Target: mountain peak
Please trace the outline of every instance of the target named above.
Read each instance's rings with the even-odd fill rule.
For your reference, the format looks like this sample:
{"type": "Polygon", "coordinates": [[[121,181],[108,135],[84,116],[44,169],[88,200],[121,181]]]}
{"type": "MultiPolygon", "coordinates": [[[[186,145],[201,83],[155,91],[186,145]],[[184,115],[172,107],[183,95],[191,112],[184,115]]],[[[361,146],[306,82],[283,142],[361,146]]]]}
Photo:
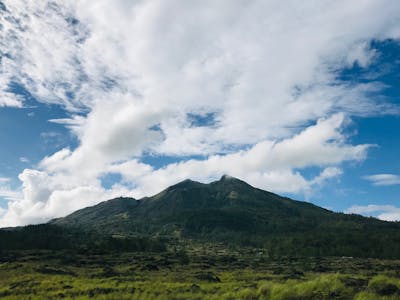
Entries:
{"type": "MultiPolygon", "coordinates": [[[[354,228],[351,234],[364,244],[371,245],[369,232],[376,233],[375,237],[384,243],[388,241],[394,245],[399,234],[391,242],[390,238],[394,231],[400,229],[400,225],[393,223],[389,224],[378,220],[335,213],[306,202],[296,201],[254,187],[239,179],[225,174],[219,180],[206,184],[190,180],[184,180],[151,197],[136,200],[128,198],[119,198],[77,211],[66,217],[55,220],[50,223],[57,225],[126,236],[144,236],[192,239],[203,242],[234,243],[238,245],[247,245],[248,241],[262,247],[268,240],[287,237],[292,248],[306,237],[313,237],[311,241],[316,241],[315,245],[325,245],[328,241],[332,241],[326,253],[342,254],[342,249],[348,249],[349,239],[342,239],[343,234],[354,228]],[[365,232],[366,227],[369,231],[365,232]]],[[[320,253],[318,246],[313,250],[309,250],[309,245],[305,243],[302,252],[320,253]]],[[[365,256],[379,252],[374,247],[374,252],[365,252],[365,256]]]]}
{"type": "Polygon", "coordinates": [[[178,188],[188,188],[197,187],[203,185],[202,183],[195,181],[194,181],[190,179],[186,179],[178,183],[167,188],[167,190],[172,190],[178,188]]]}
{"type": "Polygon", "coordinates": [[[244,181],[235,177],[225,174],[220,178],[220,180],[215,183],[217,183],[225,185],[243,186],[250,187],[252,186],[250,185],[244,181]]]}
{"type": "Polygon", "coordinates": [[[227,174],[224,174],[220,179],[220,181],[229,181],[240,180],[236,178],[227,174]]]}

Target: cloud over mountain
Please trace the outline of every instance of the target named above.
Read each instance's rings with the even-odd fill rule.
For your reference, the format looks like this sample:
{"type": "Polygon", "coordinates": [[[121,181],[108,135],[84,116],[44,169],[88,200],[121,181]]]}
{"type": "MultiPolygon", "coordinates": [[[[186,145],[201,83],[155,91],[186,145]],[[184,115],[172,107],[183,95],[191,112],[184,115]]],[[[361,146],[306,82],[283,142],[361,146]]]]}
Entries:
{"type": "Polygon", "coordinates": [[[400,35],[400,24],[397,20],[400,10],[397,1],[337,1],[330,3],[288,1],[219,1],[186,2],[178,1],[100,1],[91,2],[83,1],[5,1],[1,16],[1,36],[0,49],[2,56],[0,79],[0,106],[24,106],[26,99],[16,91],[15,86],[26,91],[39,102],[62,106],[70,117],[51,121],[67,127],[77,140],[77,145],[50,153],[33,169],[26,169],[21,174],[23,197],[10,202],[8,210],[0,220],[2,226],[39,222],[121,194],[136,196],[148,195],[186,177],[209,182],[224,173],[240,177],[257,186],[277,192],[311,193],[313,188],[342,173],[341,164],[348,161],[361,161],[366,157],[369,144],[351,144],[345,129],[353,116],[393,113],[396,107],[370,96],[385,87],[375,82],[351,83],[340,80],[339,71],[355,64],[364,69],[377,55],[370,45],[371,40],[398,39],[400,35]],[[115,173],[122,178],[110,187],[103,186],[102,179],[115,173]],[[320,173],[307,179],[301,170],[315,166],[320,173]],[[162,162],[160,167],[145,161],[155,157],[162,162]]]}

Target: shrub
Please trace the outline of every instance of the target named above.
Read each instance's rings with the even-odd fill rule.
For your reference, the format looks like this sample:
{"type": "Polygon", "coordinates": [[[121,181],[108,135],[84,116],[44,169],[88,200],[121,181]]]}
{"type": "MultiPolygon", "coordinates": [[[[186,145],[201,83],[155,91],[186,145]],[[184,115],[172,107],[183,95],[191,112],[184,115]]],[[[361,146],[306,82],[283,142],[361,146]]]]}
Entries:
{"type": "Polygon", "coordinates": [[[369,290],[379,295],[383,296],[400,295],[400,287],[399,289],[400,284],[399,280],[393,279],[395,278],[390,278],[384,275],[379,275],[374,277],[370,280],[370,281],[368,285],[368,290],[369,290]]]}
{"type": "Polygon", "coordinates": [[[304,282],[301,282],[289,280],[284,284],[277,284],[272,287],[271,291],[270,298],[275,300],[296,299],[329,299],[333,298],[338,299],[347,299],[351,298],[352,294],[351,289],[345,287],[345,286],[340,279],[339,275],[327,275],[323,276],[320,276],[312,280],[304,282]]]}

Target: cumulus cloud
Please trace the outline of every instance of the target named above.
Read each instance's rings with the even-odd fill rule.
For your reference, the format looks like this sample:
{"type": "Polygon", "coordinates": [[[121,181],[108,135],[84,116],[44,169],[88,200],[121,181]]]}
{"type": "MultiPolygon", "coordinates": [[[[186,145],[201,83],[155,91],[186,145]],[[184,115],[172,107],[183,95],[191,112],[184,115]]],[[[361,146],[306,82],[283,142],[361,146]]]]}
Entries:
{"type": "Polygon", "coordinates": [[[363,178],[371,182],[373,185],[380,186],[399,185],[400,183],[400,177],[399,175],[391,174],[374,174],[376,175],[372,175],[364,176],[363,178]]]}
{"type": "Polygon", "coordinates": [[[10,204],[7,212],[2,219],[2,225],[11,226],[21,223],[42,222],[52,217],[62,216],[75,210],[117,196],[126,195],[138,198],[156,193],[174,183],[189,178],[205,182],[211,181],[226,173],[245,180],[257,187],[277,192],[310,193],[312,189],[324,184],[327,180],[339,176],[342,171],[336,167],[331,167],[345,161],[358,161],[364,159],[369,145],[353,146],[345,143],[340,130],[345,117],[341,114],[319,120],[315,125],[308,127],[298,134],[278,142],[270,141],[263,141],[246,150],[222,155],[212,155],[203,160],[195,159],[169,164],[162,168],[156,169],[135,159],[122,162],[113,162],[108,159],[108,152],[98,148],[93,148],[91,153],[93,160],[81,153],[79,148],[75,151],[64,149],[45,159],[41,163],[44,171],[26,169],[19,177],[23,184],[23,198],[10,204]],[[121,174],[123,184],[116,184],[106,191],[101,185],[101,176],[108,173],[121,174]],[[322,167],[321,173],[310,180],[305,179],[297,170],[307,166],[322,167]]]}
{"type": "Polygon", "coordinates": [[[22,224],[42,223],[56,217],[60,217],[70,213],[80,208],[96,204],[102,201],[130,193],[123,187],[117,187],[107,190],[104,189],[96,179],[91,182],[81,182],[79,185],[77,181],[69,182],[70,177],[61,175],[56,175],[52,176],[45,172],[30,169],[26,169],[19,175],[20,179],[23,183],[23,196],[8,203],[8,209],[3,215],[1,221],[1,226],[16,226],[22,224]]]}
{"type": "Polygon", "coordinates": [[[225,173],[241,178],[256,186],[278,192],[301,192],[308,191],[313,185],[322,183],[326,179],[338,176],[341,171],[330,166],[349,160],[363,160],[369,145],[351,146],[343,142],[343,136],[338,132],[343,120],[343,115],[339,114],[319,121],[313,126],[308,127],[298,134],[292,137],[278,142],[270,141],[264,141],[256,144],[248,149],[225,155],[213,155],[204,160],[190,160],[170,165],[152,172],[148,175],[142,173],[136,178],[130,176],[130,180],[137,182],[146,191],[151,190],[155,193],[160,184],[164,187],[175,182],[190,177],[204,182],[211,178],[215,179],[225,173]],[[306,180],[297,170],[307,166],[316,166],[325,168],[320,175],[310,181],[306,180]],[[154,186],[154,182],[160,183],[154,186]]]}
{"type": "Polygon", "coordinates": [[[389,221],[399,221],[400,219],[400,208],[392,205],[379,205],[371,204],[369,205],[363,206],[355,205],[349,208],[344,212],[347,213],[351,213],[377,217],[379,219],[389,221]]]}
{"type": "Polygon", "coordinates": [[[9,201],[15,201],[19,199],[21,199],[21,193],[11,188],[10,183],[11,179],[6,177],[0,177],[0,199],[2,198],[9,201]]]}
{"type": "Polygon", "coordinates": [[[400,35],[400,25],[397,20],[400,10],[397,1],[336,1],[331,3],[290,1],[284,4],[280,1],[204,1],[200,2],[164,1],[35,1],[4,1],[5,8],[1,10],[0,45],[1,63],[0,82],[0,103],[13,103],[1,94],[11,93],[15,99],[14,106],[23,106],[23,97],[12,92],[15,85],[23,88],[38,101],[62,106],[71,117],[49,121],[67,127],[77,139],[79,145],[48,154],[38,165],[37,170],[26,169],[19,176],[22,183],[23,199],[10,203],[0,225],[15,225],[43,221],[120,194],[139,196],[151,194],[170,184],[189,177],[203,181],[210,181],[225,173],[242,178],[257,186],[279,192],[308,193],[331,178],[340,176],[342,162],[364,160],[369,145],[349,145],[344,129],[351,117],[394,112],[395,108],[369,96],[383,88],[378,82],[358,84],[343,82],[338,78],[338,71],[355,64],[365,68],[377,54],[370,47],[370,40],[398,39],[400,35]],[[107,190],[102,185],[101,178],[114,172],[123,178],[107,190]],[[173,158],[176,162],[157,167],[144,162],[146,157],[173,158]],[[301,170],[308,167],[318,167],[321,173],[314,178],[306,179],[301,170]]]}

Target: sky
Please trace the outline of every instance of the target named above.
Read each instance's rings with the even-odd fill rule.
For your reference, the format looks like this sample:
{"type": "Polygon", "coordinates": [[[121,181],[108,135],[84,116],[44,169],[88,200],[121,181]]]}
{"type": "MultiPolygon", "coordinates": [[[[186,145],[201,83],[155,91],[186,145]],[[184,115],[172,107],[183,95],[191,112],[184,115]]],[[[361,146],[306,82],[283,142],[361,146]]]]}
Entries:
{"type": "Polygon", "coordinates": [[[117,196],[142,197],[152,195],[171,185],[188,178],[202,182],[211,182],[226,174],[242,179],[254,186],[299,200],[308,201],[337,212],[356,213],[391,221],[400,220],[400,8],[398,0],[312,1],[249,0],[191,1],[65,0],[61,1],[1,0],[0,5],[0,227],[41,223],[117,196]]]}

